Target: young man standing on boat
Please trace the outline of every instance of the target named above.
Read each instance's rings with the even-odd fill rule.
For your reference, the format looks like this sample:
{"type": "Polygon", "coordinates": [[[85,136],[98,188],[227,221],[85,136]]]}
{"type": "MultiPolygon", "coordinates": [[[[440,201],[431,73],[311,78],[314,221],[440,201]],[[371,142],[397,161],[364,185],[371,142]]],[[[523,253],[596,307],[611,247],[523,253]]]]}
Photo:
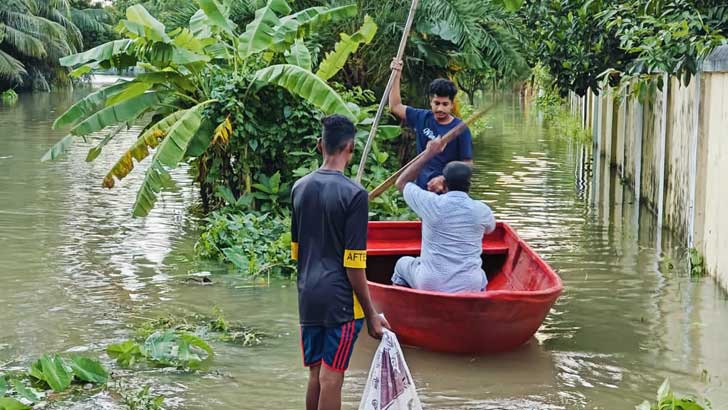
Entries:
{"type": "Polygon", "coordinates": [[[339,410],[341,406],[341,393],[344,377],[354,345],[366,317],[369,335],[381,338],[384,327],[389,327],[387,321],[374,310],[369,294],[365,273],[368,218],[368,193],[363,187],[346,177],[343,172],[353,156],[356,129],[352,122],[343,116],[333,115],[323,119],[323,137],[318,140],[317,147],[323,154],[323,165],[317,170],[298,180],[292,189],[292,258],[297,260],[299,311],[304,365],[310,369],[306,400],[306,410],[339,410]]]}
{"type": "MultiPolygon", "coordinates": [[[[390,111],[416,132],[416,145],[418,154],[424,150],[428,142],[442,136],[463,121],[452,115],[457,88],[452,81],[445,79],[437,79],[431,82],[429,90],[430,104],[430,110],[418,109],[404,105],[401,100],[400,89],[401,74],[403,65],[402,61],[395,59],[390,67],[396,72],[392,88],[389,94],[389,103],[390,111]]],[[[436,155],[425,164],[416,180],[417,185],[432,192],[441,193],[445,191],[443,171],[446,165],[453,161],[460,161],[472,166],[472,135],[467,127],[464,132],[459,135],[457,139],[448,144],[444,151],[436,155]]]]}
{"type": "Polygon", "coordinates": [[[472,173],[471,166],[463,162],[455,161],[448,163],[443,170],[445,194],[440,195],[424,190],[413,182],[428,163],[447,148],[439,137],[427,143],[424,156],[417,160],[400,175],[396,182],[396,188],[403,193],[407,205],[422,219],[422,240],[420,257],[402,257],[397,261],[392,278],[392,284],[423,290],[443,292],[472,292],[486,290],[487,279],[483,270],[481,257],[483,236],[495,229],[496,221],[490,208],[481,201],[473,200],[469,195],[472,173]]]}

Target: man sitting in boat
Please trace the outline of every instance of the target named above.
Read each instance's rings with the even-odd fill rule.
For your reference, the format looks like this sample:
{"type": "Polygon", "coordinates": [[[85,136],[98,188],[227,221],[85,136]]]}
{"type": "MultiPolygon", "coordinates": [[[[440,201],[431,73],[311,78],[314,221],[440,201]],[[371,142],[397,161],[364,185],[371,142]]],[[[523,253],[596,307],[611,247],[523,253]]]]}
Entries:
{"type": "MultiPolygon", "coordinates": [[[[430,85],[429,93],[431,110],[418,109],[401,104],[400,85],[402,61],[395,59],[391,66],[395,73],[393,85],[389,94],[389,103],[390,111],[416,131],[416,145],[418,154],[424,150],[428,141],[441,137],[463,121],[452,115],[457,88],[452,81],[445,79],[436,79],[430,85]]],[[[468,127],[442,151],[425,163],[416,179],[417,186],[439,194],[445,192],[445,187],[443,171],[446,165],[453,161],[461,161],[472,166],[472,137],[468,127]]]]}
{"type": "Polygon", "coordinates": [[[483,236],[495,229],[496,221],[490,208],[482,202],[474,200],[468,195],[471,185],[472,169],[469,164],[456,161],[448,163],[443,170],[445,192],[442,196],[423,189],[413,182],[428,162],[446,149],[444,141],[438,138],[428,142],[423,156],[416,161],[401,174],[396,182],[397,189],[403,193],[406,203],[422,219],[422,240],[420,257],[403,256],[397,261],[392,278],[393,284],[422,290],[444,292],[468,292],[485,290],[487,279],[482,267],[481,253],[483,236]]]}

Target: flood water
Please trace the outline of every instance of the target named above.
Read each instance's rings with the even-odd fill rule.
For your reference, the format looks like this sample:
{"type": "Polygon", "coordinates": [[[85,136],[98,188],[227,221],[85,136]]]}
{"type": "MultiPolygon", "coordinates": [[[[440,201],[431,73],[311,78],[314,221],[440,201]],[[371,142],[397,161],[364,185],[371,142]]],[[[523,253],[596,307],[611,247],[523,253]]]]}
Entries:
{"type": "MultiPolygon", "coordinates": [[[[45,352],[80,352],[99,357],[113,369],[114,377],[132,385],[150,384],[155,392],[166,396],[166,408],[213,409],[302,409],[307,373],[302,367],[299,349],[295,283],[275,280],[269,287],[250,285],[218,265],[195,261],[193,249],[199,223],[189,210],[195,199],[194,186],[184,169],[177,171],[178,191],[167,193],[147,219],[131,219],[130,210],[144,173],[139,168],[113,190],[101,188],[101,180],[139,129],[126,131],[109,144],[95,163],[84,162],[92,142],[76,144],[64,160],[40,164],[39,157],[64,134],[50,129],[53,120],[79,93],[23,94],[16,106],[0,108],[0,371],[25,366],[45,352]],[[116,368],[103,351],[108,344],[132,337],[134,324],[166,314],[211,313],[213,306],[220,306],[229,320],[245,322],[267,334],[262,345],[249,348],[214,341],[215,357],[210,368],[197,374],[155,369],[131,372],[116,368]],[[214,286],[187,284],[182,278],[203,271],[212,271],[214,286]]],[[[546,130],[534,115],[527,116],[516,99],[505,97],[489,117],[490,129],[475,138],[476,180],[473,195],[488,202],[501,221],[507,221],[562,277],[565,290],[536,336],[516,351],[492,356],[455,356],[408,349],[404,352],[426,409],[630,409],[645,399],[653,399],[662,380],[668,376],[677,391],[709,399],[715,409],[728,408],[728,296],[709,278],[689,278],[682,243],[655,225],[654,217],[634,203],[631,193],[602,160],[594,160],[588,146],[546,130]]],[[[377,342],[363,335],[357,344],[344,389],[344,409],[356,408],[377,342]]],[[[106,391],[78,401],[57,403],[56,408],[99,409],[124,408],[106,391]]]]}

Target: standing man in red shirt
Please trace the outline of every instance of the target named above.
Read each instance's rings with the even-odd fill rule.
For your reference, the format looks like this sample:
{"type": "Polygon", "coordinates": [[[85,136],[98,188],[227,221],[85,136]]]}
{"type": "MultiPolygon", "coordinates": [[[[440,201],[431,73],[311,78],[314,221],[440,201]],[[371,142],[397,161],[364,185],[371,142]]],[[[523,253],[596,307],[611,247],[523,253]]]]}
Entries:
{"type": "Polygon", "coordinates": [[[356,129],[352,122],[343,116],[333,115],[323,119],[323,137],[317,144],[325,159],[321,168],[298,180],[293,187],[292,196],[293,209],[291,230],[292,236],[292,257],[297,260],[298,278],[299,311],[304,365],[310,368],[306,402],[306,410],[339,410],[341,406],[341,388],[354,345],[365,318],[370,336],[379,338],[389,323],[375,311],[370,298],[365,273],[368,218],[368,192],[343,174],[353,155],[356,129]]]}

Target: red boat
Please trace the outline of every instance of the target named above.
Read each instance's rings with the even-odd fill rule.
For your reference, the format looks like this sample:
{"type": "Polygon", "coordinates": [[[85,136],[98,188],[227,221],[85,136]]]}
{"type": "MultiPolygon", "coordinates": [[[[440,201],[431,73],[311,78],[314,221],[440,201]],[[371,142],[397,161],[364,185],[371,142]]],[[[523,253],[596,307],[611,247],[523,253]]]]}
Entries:
{"type": "Polygon", "coordinates": [[[400,256],[418,256],[421,248],[421,222],[402,222],[370,222],[368,231],[367,272],[370,293],[375,307],[385,315],[401,343],[434,351],[464,353],[487,353],[511,350],[528,341],[538,329],[563,289],[559,276],[505,223],[498,223],[494,232],[483,238],[483,266],[489,281],[484,292],[446,293],[416,290],[390,284],[395,263],[400,256]]]}

